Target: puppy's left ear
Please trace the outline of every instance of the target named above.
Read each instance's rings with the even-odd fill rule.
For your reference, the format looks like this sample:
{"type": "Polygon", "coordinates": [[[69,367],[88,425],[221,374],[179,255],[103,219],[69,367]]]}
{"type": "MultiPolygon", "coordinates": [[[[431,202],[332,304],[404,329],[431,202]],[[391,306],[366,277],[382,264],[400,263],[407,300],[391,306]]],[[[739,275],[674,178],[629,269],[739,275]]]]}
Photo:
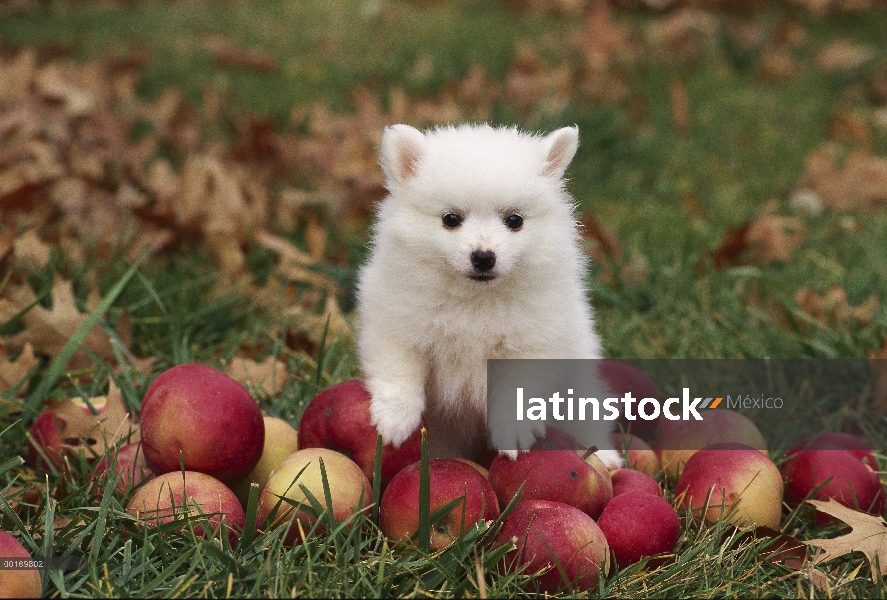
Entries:
{"type": "Polygon", "coordinates": [[[415,175],[424,153],[425,138],[421,132],[414,128],[407,125],[397,124],[386,128],[382,136],[380,151],[380,163],[389,183],[402,184],[415,175]]]}
{"type": "Polygon", "coordinates": [[[546,147],[546,157],[543,163],[542,175],[559,179],[563,176],[578,147],[578,126],[560,128],[547,136],[542,140],[546,147]]]}

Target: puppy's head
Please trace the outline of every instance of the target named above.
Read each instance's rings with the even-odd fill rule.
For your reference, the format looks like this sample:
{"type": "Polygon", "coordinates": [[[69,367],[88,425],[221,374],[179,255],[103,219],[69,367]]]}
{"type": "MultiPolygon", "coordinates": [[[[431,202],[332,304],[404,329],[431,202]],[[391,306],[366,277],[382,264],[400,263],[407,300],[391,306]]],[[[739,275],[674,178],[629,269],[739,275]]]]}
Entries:
{"type": "Polygon", "coordinates": [[[562,177],[578,146],[578,128],[564,128],[544,137],[521,133],[514,129],[497,129],[487,126],[465,126],[432,130],[424,134],[406,124],[386,128],[382,141],[380,155],[390,195],[381,208],[379,228],[391,227],[405,256],[406,263],[447,272],[472,285],[487,285],[503,280],[519,269],[545,265],[546,261],[557,260],[558,248],[572,243],[575,234],[571,200],[565,192],[562,177]]]}

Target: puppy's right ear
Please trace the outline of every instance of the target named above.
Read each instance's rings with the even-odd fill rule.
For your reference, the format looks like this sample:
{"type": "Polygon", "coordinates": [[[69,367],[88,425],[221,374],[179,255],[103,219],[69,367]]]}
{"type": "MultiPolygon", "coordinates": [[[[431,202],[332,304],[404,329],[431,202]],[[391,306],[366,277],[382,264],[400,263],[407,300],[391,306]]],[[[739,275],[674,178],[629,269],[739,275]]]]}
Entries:
{"type": "Polygon", "coordinates": [[[416,129],[408,125],[398,124],[386,128],[382,136],[380,151],[380,163],[389,183],[401,184],[415,175],[418,164],[423,156],[425,139],[424,135],[416,129]]]}
{"type": "Polygon", "coordinates": [[[561,178],[575,154],[578,146],[578,126],[560,128],[547,136],[543,141],[548,147],[542,173],[545,177],[561,178]]]}

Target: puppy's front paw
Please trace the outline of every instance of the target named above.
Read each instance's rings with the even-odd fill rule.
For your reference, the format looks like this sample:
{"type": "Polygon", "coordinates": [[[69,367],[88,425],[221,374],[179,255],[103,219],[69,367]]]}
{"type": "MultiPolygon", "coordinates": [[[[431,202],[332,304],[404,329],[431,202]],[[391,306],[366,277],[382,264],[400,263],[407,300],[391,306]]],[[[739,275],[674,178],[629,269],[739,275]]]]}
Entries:
{"type": "Polygon", "coordinates": [[[544,435],[544,425],[540,426],[530,423],[513,423],[501,423],[497,426],[490,424],[492,445],[498,450],[500,455],[505,455],[513,460],[517,458],[519,452],[527,452],[535,442],[537,438],[544,435]]]}
{"type": "Polygon", "coordinates": [[[597,450],[595,454],[604,464],[610,471],[622,468],[624,465],[624,459],[622,453],[616,450],[611,449],[597,450]]]}
{"type": "Polygon", "coordinates": [[[423,399],[393,386],[377,385],[375,391],[371,391],[370,413],[371,423],[382,437],[383,443],[390,444],[396,448],[418,429],[421,422],[423,399]]]}
{"type": "Polygon", "coordinates": [[[506,457],[512,460],[512,461],[517,459],[519,452],[516,450],[503,450],[499,451],[499,455],[506,457]]]}

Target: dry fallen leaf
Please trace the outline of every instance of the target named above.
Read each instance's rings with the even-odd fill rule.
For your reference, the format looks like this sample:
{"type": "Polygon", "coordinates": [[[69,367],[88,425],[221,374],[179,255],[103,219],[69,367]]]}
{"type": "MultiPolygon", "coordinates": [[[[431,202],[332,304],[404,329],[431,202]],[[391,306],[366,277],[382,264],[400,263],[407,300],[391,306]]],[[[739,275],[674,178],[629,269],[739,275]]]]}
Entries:
{"type": "Polygon", "coordinates": [[[757,217],[738,226],[728,228],[720,245],[710,255],[716,267],[721,268],[748,263],[757,264],[766,264],[788,261],[805,236],[805,228],[804,221],[797,217],[775,215],[775,203],[771,202],[763,206],[757,217]]]}
{"type": "Polygon", "coordinates": [[[218,35],[208,34],[200,38],[204,49],[213,54],[221,67],[238,66],[264,73],[272,71],[277,67],[277,58],[269,52],[253,49],[246,49],[218,35]]]}
{"type": "Polygon", "coordinates": [[[816,193],[826,209],[838,212],[856,209],[870,209],[887,204],[887,158],[871,155],[864,152],[853,152],[839,167],[840,149],[836,144],[825,143],[808,156],[802,187],[816,193]]]}
{"type": "Polygon", "coordinates": [[[317,260],[310,254],[299,249],[285,239],[266,231],[259,231],[255,237],[255,241],[262,247],[278,255],[280,259],[276,269],[281,276],[290,281],[308,283],[320,289],[335,293],[341,293],[341,286],[331,278],[321,273],[312,271],[307,267],[318,264],[317,260]]]}
{"type": "Polygon", "coordinates": [[[51,253],[51,247],[40,239],[40,237],[34,229],[29,229],[17,237],[15,241],[15,256],[17,264],[21,264],[27,267],[45,268],[49,262],[51,253]]]}
{"type": "Polygon", "coordinates": [[[827,125],[830,138],[837,141],[841,141],[856,145],[868,151],[874,147],[874,134],[866,117],[855,112],[845,110],[837,112],[829,118],[827,125]]]}
{"type": "Polygon", "coordinates": [[[805,235],[804,223],[799,217],[781,216],[770,214],[764,214],[751,222],[745,234],[745,240],[752,254],[752,261],[758,264],[762,264],[788,261],[791,257],[793,252],[803,240],[805,235]]]}
{"type": "MultiPolygon", "coordinates": [[[[640,47],[632,38],[632,29],[613,17],[614,10],[610,2],[594,2],[587,13],[582,28],[568,39],[568,43],[579,55],[581,62],[575,76],[577,92],[583,93],[596,102],[611,104],[622,102],[630,95],[630,88],[620,71],[619,67],[634,60],[640,53],[640,47]]],[[[577,93],[570,93],[575,97],[577,93]]]]}
{"type": "MultiPolygon", "coordinates": [[[[40,360],[35,356],[33,348],[30,343],[26,343],[24,347],[15,360],[10,359],[2,340],[0,340],[0,392],[6,391],[14,388],[39,364],[40,360]]],[[[19,396],[23,391],[23,389],[19,389],[19,396]]]]}
{"type": "Polygon", "coordinates": [[[234,357],[225,367],[224,372],[230,377],[239,382],[249,389],[259,390],[263,395],[273,396],[279,393],[285,385],[289,377],[289,373],[283,361],[269,356],[260,363],[248,358],[234,357]]]}
{"type": "Polygon", "coordinates": [[[691,111],[689,98],[686,86],[684,82],[680,80],[674,80],[671,84],[669,89],[670,93],[671,105],[672,121],[679,134],[684,135],[688,134],[690,129],[690,121],[691,111]]]}
{"type": "Polygon", "coordinates": [[[41,95],[64,104],[67,115],[71,117],[80,117],[88,115],[97,109],[97,99],[94,92],[85,85],[73,74],[77,69],[68,64],[56,63],[51,63],[38,71],[35,78],[36,89],[41,95]]]}
{"type": "MultiPolygon", "coordinates": [[[[4,297],[0,297],[0,322],[8,321],[21,311],[26,310],[21,319],[25,327],[23,331],[5,338],[9,346],[23,346],[29,342],[35,349],[56,357],[88,317],[87,313],[81,313],[77,306],[71,282],[57,277],[50,292],[52,303],[51,308],[45,308],[37,302],[35,295],[28,286],[8,287],[4,292],[4,297]]],[[[97,323],[85,337],[82,346],[102,358],[110,360],[116,360],[108,335],[97,323]]],[[[129,345],[130,332],[127,319],[122,321],[117,328],[117,334],[124,345],[129,345]]],[[[95,310],[100,302],[97,292],[93,291],[87,301],[87,311],[95,310]]]]}
{"type": "Polygon", "coordinates": [[[57,417],[64,420],[65,424],[62,435],[70,449],[88,456],[103,456],[110,447],[125,439],[130,443],[137,442],[140,438],[138,426],[134,424],[123,402],[121,390],[110,380],[108,396],[91,397],[90,401],[96,408],[103,407],[99,414],[93,415],[81,399],[49,403],[49,410],[57,417]]]}
{"type": "Polygon", "coordinates": [[[848,323],[852,320],[864,324],[870,321],[880,304],[879,296],[872,294],[866,301],[854,307],[850,305],[846,291],[835,283],[825,294],[819,294],[808,288],[801,288],[795,295],[795,301],[804,312],[823,324],[839,325],[848,323]]]}
{"type": "Polygon", "coordinates": [[[797,539],[772,528],[764,526],[758,526],[752,530],[739,533],[738,529],[734,530],[738,535],[733,543],[737,545],[755,540],[766,540],[766,543],[760,546],[761,557],[768,562],[784,565],[792,569],[798,569],[806,561],[807,555],[806,547],[797,539]]]}
{"type": "Polygon", "coordinates": [[[327,247],[328,237],[328,229],[321,223],[319,215],[315,212],[311,212],[307,217],[305,237],[306,237],[306,242],[309,252],[313,259],[319,262],[322,261],[327,247]]]}
{"type": "MultiPolygon", "coordinates": [[[[46,493],[46,489],[45,484],[37,484],[26,487],[19,485],[11,485],[3,492],[3,496],[12,510],[17,513],[24,508],[28,512],[36,512],[42,498],[46,493]]],[[[23,465],[24,459],[18,457],[23,465]]]]}
{"type": "Polygon", "coordinates": [[[673,12],[659,19],[651,20],[644,33],[647,43],[652,49],[655,57],[659,60],[673,63],[685,61],[693,57],[704,48],[713,46],[718,38],[720,23],[716,16],[699,8],[687,7],[673,12]]]}
{"type": "Polygon", "coordinates": [[[23,50],[15,57],[5,63],[0,60],[0,81],[4,81],[4,85],[0,87],[0,103],[10,103],[24,100],[27,96],[31,86],[36,66],[36,54],[33,49],[29,48],[23,50]]]}
{"type": "Polygon", "coordinates": [[[877,581],[881,575],[887,574],[887,522],[880,516],[875,516],[845,507],[832,499],[828,501],[806,500],[820,511],[841,520],[852,528],[851,533],[831,539],[813,539],[803,543],[821,548],[823,552],[814,557],[814,565],[858,551],[864,553],[872,569],[872,580],[877,581]],[[877,563],[880,567],[880,572],[876,574],[875,567],[877,563]]]}
{"type": "Polygon", "coordinates": [[[324,329],[328,327],[327,335],[329,340],[338,339],[353,339],[355,333],[341,309],[338,300],[330,294],[326,299],[322,313],[318,314],[308,312],[303,309],[293,309],[284,313],[285,316],[297,316],[304,331],[315,341],[319,341],[323,334],[324,329]]]}
{"type": "Polygon", "coordinates": [[[819,66],[824,70],[834,72],[849,71],[857,68],[861,66],[871,59],[875,54],[873,49],[869,46],[854,44],[846,40],[837,40],[818,53],[816,59],[819,66]]]}
{"type": "Polygon", "coordinates": [[[801,69],[790,53],[780,49],[773,49],[764,53],[761,57],[758,67],[761,74],[764,78],[775,81],[785,81],[799,74],[801,69]]]}

